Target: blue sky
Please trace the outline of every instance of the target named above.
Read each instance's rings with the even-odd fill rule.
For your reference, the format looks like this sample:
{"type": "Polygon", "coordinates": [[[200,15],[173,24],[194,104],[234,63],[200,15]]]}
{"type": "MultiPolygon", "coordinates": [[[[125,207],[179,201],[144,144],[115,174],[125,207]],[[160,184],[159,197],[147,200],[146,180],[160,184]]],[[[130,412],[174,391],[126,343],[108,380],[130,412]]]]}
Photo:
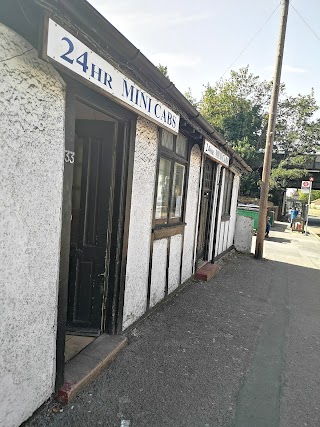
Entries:
{"type": "MultiPolygon", "coordinates": [[[[90,0],[91,4],[156,65],[160,64],[167,65],[170,78],[181,92],[185,92],[190,86],[193,96],[199,99],[203,90],[203,85],[208,82],[212,84],[219,79],[269,17],[279,4],[280,0],[167,0],[159,2],[143,0],[90,0]]],[[[282,77],[289,94],[308,93],[314,88],[317,101],[320,106],[320,42],[291,7],[289,13],[282,77]]],[[[271,80],[273,76],[281,10],[281,5],[232,68],[237,69],[248,64],[252,72],[264,79],[271,80]]],[[[320,0],[293,0],[292,4],[300,13],[320,38],[320,0]]]]}

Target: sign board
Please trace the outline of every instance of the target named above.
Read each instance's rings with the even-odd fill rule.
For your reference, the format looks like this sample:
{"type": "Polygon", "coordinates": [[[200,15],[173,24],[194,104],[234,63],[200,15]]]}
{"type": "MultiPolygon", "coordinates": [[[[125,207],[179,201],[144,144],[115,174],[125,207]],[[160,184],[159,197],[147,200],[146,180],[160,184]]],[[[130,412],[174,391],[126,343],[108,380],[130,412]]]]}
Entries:
{"type": "Polygon", "coordinates": [[[301,186],[301,192],[304,193],[309,193],[309,189],[311,188],[311,181],[302,181],[301,186]]]}
{"type": "Polygon", "coordinates": [[[173,133],[177,134],[179,130],[179,121],[180,117],[170,109],[127,77],[104,59],[67,31],[58,24],[49,18],[47,39],[46,54],[48,58],[62,65],[97,87],[107,95],[109,95],[136,112],[144,116],[173,133]]]}
{"type": "Polygon", "coordinates": [[[227,167],[229,166],[230,158],[209,141],[205,140],[204,148],[204,152],[207,156],[216,161],[222,164],[227,167]]]}

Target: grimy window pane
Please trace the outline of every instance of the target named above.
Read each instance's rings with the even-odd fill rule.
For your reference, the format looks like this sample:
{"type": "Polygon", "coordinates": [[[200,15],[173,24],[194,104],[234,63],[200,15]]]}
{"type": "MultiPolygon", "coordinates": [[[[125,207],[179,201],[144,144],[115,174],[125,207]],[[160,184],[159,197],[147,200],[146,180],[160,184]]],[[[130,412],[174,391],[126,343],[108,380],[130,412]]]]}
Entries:
{"type": "Polygon", "coordinates": [[[172,186],[171,204],[170,213],[170,219],[180,219],[182,215],[182,210],[183,192],[184,184],[185,168],[182,164],[174,163],[174,172],[172,186]]]}
{"type": "Polygon", "coordinates": [[[162,128],[161,135],[161,142],[162,146],[163,146],[171,150],[173,150],[173,134],[163,129],[162,128]]]}
{"type": "Polygon", "coordinates": [[[232,191],[233,187],[233,175],[230,171],[229,178],[229,184],[227,204],[227,209],[226,209],[228,214],[230,214],[231,208],[232,191]]]}
{"type": "Polygon", "coordinates": [[[176,144],[176,153],[181,156],[185,158],[187,158],[187,138],[180,134],[177,135],[176,144]]]}
{"type": "Polygon", "coordinates": [[[162,223],[166,223],[167,219],[169,200],[170,171],[171,167],[171,161],[164,158],[160,158],[158,179],[157,192],[156,208],[155,219],[162,223]]]}
{"type": "Polygon", "coordinates": [[[224,171],[224,187],[223,202],[222,215],[227,215],[227,202],[228,184],[229,183],[228,176],[228,172],[225,168],[224,171]]]}

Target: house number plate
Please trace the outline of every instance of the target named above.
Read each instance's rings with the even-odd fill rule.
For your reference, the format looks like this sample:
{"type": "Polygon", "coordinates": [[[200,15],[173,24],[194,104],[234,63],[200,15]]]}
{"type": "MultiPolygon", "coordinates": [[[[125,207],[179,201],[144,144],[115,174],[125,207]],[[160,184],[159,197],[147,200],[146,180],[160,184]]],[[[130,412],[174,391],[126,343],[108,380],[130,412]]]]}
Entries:
{"type": "Polygon", "coordinates": [[[65,150],[65,154],[64,161],[67,163],[69,163],[73,164],[74,162],[74,160],[75,152],[69,151],[70,150],[65,150]]]}

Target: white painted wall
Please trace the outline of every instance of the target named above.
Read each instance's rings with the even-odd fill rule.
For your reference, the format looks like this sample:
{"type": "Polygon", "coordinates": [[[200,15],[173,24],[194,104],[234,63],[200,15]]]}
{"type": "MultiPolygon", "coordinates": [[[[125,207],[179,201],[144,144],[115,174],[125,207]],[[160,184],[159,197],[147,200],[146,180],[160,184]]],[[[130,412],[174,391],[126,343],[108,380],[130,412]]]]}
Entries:
{"type": "Polygon", "coordinates": [[[0,304],[1,308],[0,331],[0,427],[17,427],[35,411],[53,392],[55,376],[56,325],[59,258],[60,248],[64,142],[65,94],[63,83],[57,72],[48,64],[38,59],[36,50],[25,52],[33,47],[18,35],[0,23],[0,84],[0,180],[1,184],[0,201],[0,227],[1,231],[0,250],[0,304]]]}
{"type": "Polygon", "coordinates": [[[180,282],[180,267],[181,261],[182,239],[182,235],[178,234],[170,238],[170,249],[169,266],[168,289],[168,295],[172,292],[179,286],[180,282]]]}
{"type": "Polygon", "coordinates": [[[224,169],[219,208],[218,219],[218,228],[217,226],[218,234],[217,239],[215,256],[217,256],[232,246],[233,244],[235,230],[236,216],[237,204],[238,196],[240,181],[240,175],[234,175],[231,203],[230,212],[230,218],[226,221],[221,221],[221,212],[223,200],[225,180],[225,171],[224,169]]]}
{"type": "Polygon", "coordinates": [[[222,178],[220,196],[218,211],[218,215],[217,234],[216,247],[215,252],[215,256],[217,256],[222,252],[223,240],[223,235],[224,231],[225,221],[221,221],[221,216],[223,201],[224,192],[225,180],[225,168],[222,173],[222,178]]]}
{"type": "Polygon", "coordinates": [[[135,147],[131,205],[128,248],[123,316],[123,329],[125,329],[144,314],[146,307],[148,282],[150,251],[150,245],[155,185],[155,176],[157,159],[158,135],[157,126],[144,118],[139,117],[137,123],[135,147]]]}
{"type": "Polygon", "coordinates": [[[218,164],[216,169],[215,176],[215,184],[212,208],[212,215],[210,231],[210,237],[209,242],[208,253],[210,257],[211,262],[213,246],[214,234],[215,223],[218,212],[217,206],[218,200],[218,196],[219,190],[218,181],[220,173],[220,170],[222,166],[218,164]]]}
{"type": "Polygon", "coordinates": [[[253,218],[249,217],[245,217],[237,214],[236,221],[234,243],[235,249],[240,252],[249,253],[251,252],[252,239],[254,222],[253,218]]]}
{"type": "Polygon", "coordinates": [[[151,278],[150,297],[150,307],[153,307],[165,297],[166,276],[167,262],[167,246],[168,244],[167,239],[162,239],[154,241],[153,246],[153,257],[151,278]]]}
{"type": "Polygon", "coordinates": [[[189,173],[187,200],[186,209],[186,224],[184,237],[183,250],[182,275],[181,281],[182,283],[192,276],[193,272],[195,249],[197,234],[199,190],[201,167],[201,152],[198,145],[194,145],[191,151],[189,173]]]}
{"type": "Polygon", "coordinates": [[[234,176],[233,184],[232,197],[231,201],[230,218],[229,231],[228,235],[227,248],[228,248],[233,245],[234,241],[235,229],[237,214],[236,215],[237,207],[239,190],[240,182],[240,178],[239,174],[234,176]]]}

